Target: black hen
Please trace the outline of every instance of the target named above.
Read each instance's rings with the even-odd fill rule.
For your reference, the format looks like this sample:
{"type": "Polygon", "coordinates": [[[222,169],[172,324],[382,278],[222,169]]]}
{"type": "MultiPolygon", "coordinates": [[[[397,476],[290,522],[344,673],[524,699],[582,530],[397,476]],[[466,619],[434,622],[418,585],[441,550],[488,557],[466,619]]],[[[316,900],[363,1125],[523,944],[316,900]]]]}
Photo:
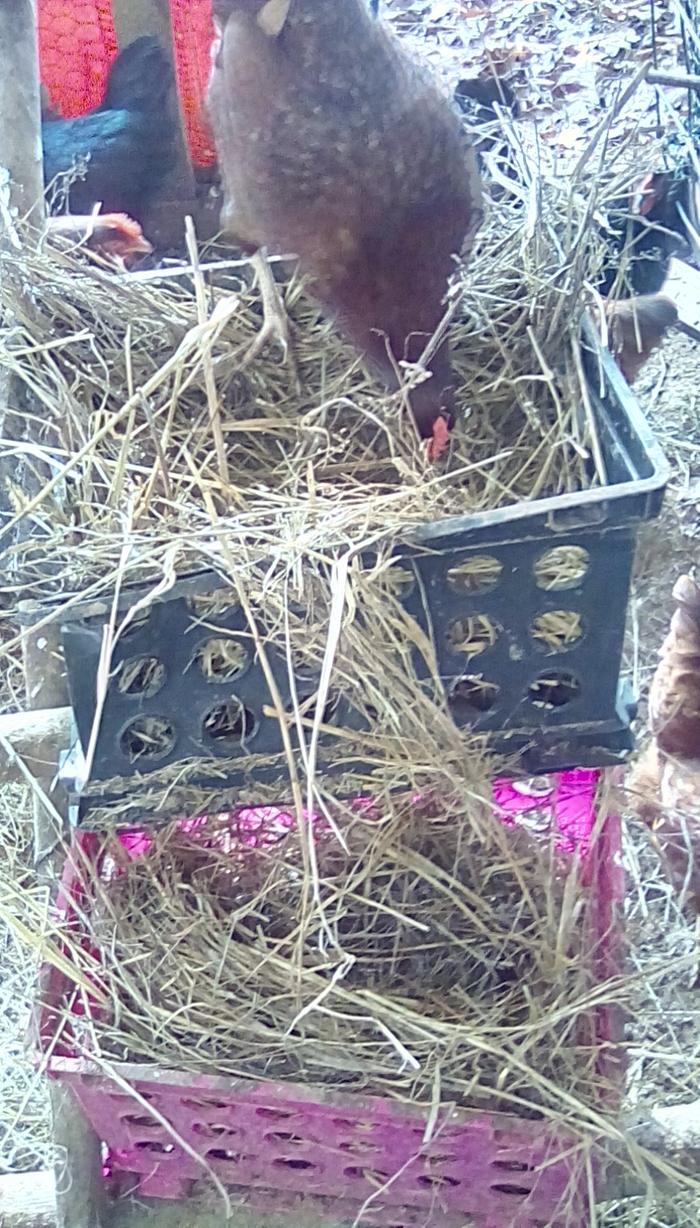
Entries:
{"type": "Polygon", "coordinates": [[[141,37],[125,48],[112,64],[101,108],[83,116],[46,122],[42,126],[45,183],[49,184],[58,176],[76,167],[84,170],[84,177],[73,181],[68,190],[68,208],[74,214],[88,214],[99,201],[106,213],[126,213],[141,223],[146,209],[162,185],[173,164],[175,129],[174,78],[170,62],[155,37],[141,37]]]}
{"type": "Polygon", "coordinates": [[[688,235],[685,218],[692,218],[693,181],[686,167],[679,167],[675,172],[667,171],[648,175],[628,201],[616,201],[608,210],[610,232],[607,236],[610,248],[603,270],[600,292],[606,297],[614,287],[620,292],[646,295],[658,293],[665,281],[672,255],[688,255],[688,235]]]}

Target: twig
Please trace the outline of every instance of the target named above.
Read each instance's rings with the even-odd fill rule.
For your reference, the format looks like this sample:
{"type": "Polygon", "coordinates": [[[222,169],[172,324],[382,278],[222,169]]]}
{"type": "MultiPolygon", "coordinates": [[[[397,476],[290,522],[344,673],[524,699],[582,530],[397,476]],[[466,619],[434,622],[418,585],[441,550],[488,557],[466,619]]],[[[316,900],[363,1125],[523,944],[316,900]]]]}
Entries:
{"type": "Polygon", "coordinates": [[[646,79],[651,84],[673,87],[685,88],[689,90],[700,91],[700,76],[687,73],[674,73],[654,70],[650,70],[647,74],[646,79]]]}
{"type": "MultiPolygon", "coordinates": [[[[209,412],[209,419],[215,443],[220,478],[225,491],[229,484],[229,475],[227,455],[221,424],[220,407],[210,348],[206,346],[202,353],[206,393],[209,412]]],[[[186,219],[186,241],[193,272],[199,326],[205,326],[208,317],[205,286],[199,263],[199,256],[193,220],[189,215],[186,219]]]]}

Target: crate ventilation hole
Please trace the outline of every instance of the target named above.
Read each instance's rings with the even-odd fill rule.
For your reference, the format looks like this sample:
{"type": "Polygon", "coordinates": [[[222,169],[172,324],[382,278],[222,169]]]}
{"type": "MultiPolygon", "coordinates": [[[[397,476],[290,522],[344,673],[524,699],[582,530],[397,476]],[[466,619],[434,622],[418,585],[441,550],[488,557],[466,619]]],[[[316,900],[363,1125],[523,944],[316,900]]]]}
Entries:
{"type": "Polygon", "coordinates": [[[502,629],[486,615],[473,615],[468,617],[454,620],[447,629],[447,640],[452,651],[471,657],[477,656],[496,644],[502,629]]]}
{"type": "Polygon", "coordinates": [[[219,637],[203,641],[198,647],[193,660],[205,678],[216,683],[228,682],[241,677],[250,663],[250,652],[240,640],[219,637]]]}
{"type": "MultiPolygon", "coordinates": [[[[178,737],[173,723],[164,715],[141,713],[126,724],[119,737],[121,751],[130,763],[153,767],[173,752],[178,737]]],[[[258,731],[257,717],[235,697],[212,706],[202,718],[201,740],[217,752],[238,752],[258,731]]],[[[199,642],[190,663],[211,684],[229,684],[242,677],[251,664],[251,652],[240,637],[213,635],[199,642]]],[[[557,546],[543,552],[532,565],[535,584],[546,593],[578,588],[588,572],[591,557],[582,546],[557,546]]],[[[531,622],[530,637],[545,655],[562,654],[580,642],[585,631],[579,611],[563,608],[541,612],[531,622]]],[[[486,614],[478,613],[452,620],[445,634],[452,653],[473,660],[497,645],[504,629],[486,614]]],[[[116,681],[120,695],[137,702],[155,697],[167,683],[166,665],[155,656],[138,654],[120,663],[116,681]]],[[[452,590],[464,595],[486,594],[499,586],[504,564],[494,555],[482,554],[464,559],[447,570],[447,583],[452,590]]],[[[449,706],[458,721],[491,711],[497,704],[501,688],[482,674],[465,674],[453,684],[449,697],[449,706]]],[[[582,684],[572,672],[554,670],[540,673],[528,687],[526,697],[534,707],[548,712],[563,708],[579,696],[582,684]]],[[[188,597],[188,605],[201,627],[209,619],[235,608],[229,592],[188,597]]],[[[399,597],[408,597],[415,585],[414,572],[396,565],[384,573],[392,591],[399,597]]],[[[127,640],[146,629],[152,612],[148,609],[138,609],[126,621],[121,637],[127,640]]],[[[325,725],[333,722],[338,700],[330,702],[322,717],[325,725]]],[[[302,702],[302,715],[313,716],[313,701],[306,695],[302,702]]]]}
{"type": "Polygon", "coordinates": [[[155,763],[169,754],[175,746],[175,732],[171,723],[163,717],[142,715],[129,722],[122,732],[120,738],[120,750],[133,763],[146,761],[155,763]]]}
{"type": "Polygon", "coordinates": [[[132,658],[122,663],[119,668],[118,677],[118,688],[121,694],[128,696],[144,698],[150,698],[160,691],[165,683],[166,673],[165,667],[161,661],[154,657],[141,656],[132,658]]]}
{"type": "Polygon", "coordinates": [[[580,587],[589,569],[590,559],[588,551],[578,546],[559,546],[546,551],[536,560],[533,570],[535,581],[538,587],[546,591],[560,591],[580,587]]]}
{"type": "Polygon", "coordinates": [[[452,688],[448,701],[450,709],[457,719],[462,718],[466,719],[469,715],[488,712],[496,703],[500,689],[496,684],[484,680],[482,676],[474,676],[466,675],[457,681],[452,688]]]}
{"type": "Polygon", "coordinates": [[[252,712],[235,698],[214,707],[205,715],[203,722],[203,733],[205,740],[209,740],[221,748],[229,747],[234,750],[244,745],[246,740],[254,736],[257,730],[257,722],[252,712]]]}
{"type": "Polygon", "coordinates": [[[494,556],[478,555],[469,558],[461,563],[450,568],[447,573],[448,584],[453,591],[470,595],[487,593],[497,587],[503,570],[503,563],[494,556]]]}
{"type": "Polygon", "coordinates": [[[552,611],[547,611],[535,617],[531,629],[531,635],[541,648],[550,653],[562,653],[579,642],[583,633],[581,614],[575,610],[559,609],[552,611]]]}

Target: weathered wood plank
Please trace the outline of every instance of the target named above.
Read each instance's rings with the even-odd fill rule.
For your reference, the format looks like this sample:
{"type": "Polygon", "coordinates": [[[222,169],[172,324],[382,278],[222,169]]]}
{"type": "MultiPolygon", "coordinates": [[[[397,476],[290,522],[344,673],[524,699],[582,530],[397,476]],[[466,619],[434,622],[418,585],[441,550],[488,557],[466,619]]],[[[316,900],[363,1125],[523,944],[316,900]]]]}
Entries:
{"type": "Polygon", "coordinates": [[[647,80],[650,84],[654,84],[700,91],[700,76],[679,71],[677,72],[669,72],[659,71],[652,69],[647,75],[647,80]]]}
{"type": "Polygon", "coordinates": [[[47,1171],[24,1174],[13,1174],[0,1177],[0,1225],[4,1228],[56,1228],[55,1180],[52,1172],[47,1171]]]}
{"type": "MultiPolygon", "coordinates": [[[[56,1148],[56,1228],[104,1228],[104,1191],[100,1142],[68,1086],[52,1080],[50,1086],[54,1141],[56,1148]]],[[[58,625],[52,624],[37,631],[28,630],[24,643],[24,665],[28,704],[39,709],[66,705],[67,690],[58,625]]],[[[54,890],[59,877],[62,828],[65,815],[65,798],[60,791],[52,790],[57,765],[55,759],[35,774],[43,794],[49,796],[52,804],[49,808],[36,795],[34,802],[35,860],[40,878],[50,891],[54,890]]]]}
{"type": "Polygon", "coordinates": [[[68,747],[71,734],[71,708],[64,706],[50,709],[0,715],[0,783],[26,783],[28,773],[32,776],[37,777],[55,769],[60,751],[68,747]]]}
{"type": "MultiPolygon", "coordinates": [[[[17,245],[18,240],[13,228],[15,218],[28,215],[38,227],[44,216],[40,100],[35,0],[0,0],[0,64],[5,68],[0,73],[0,248],[17,245]]],[[[0,432],[4,438],[22,439],[25,425],[15,411],[21,406],[23,390],[9,374],[0,370],[0,432]]],[[[24,467],[21,459],[8,456],[0,459],[0,529],[10,511],[4,487],[7,479],[19,484],[24,467]]]]}
{"type": "Polygon", "coordinates": [[[36,27],[36,0],[0,0],[0,64],[4,66],[0,76],[0,167],[9,172],[12,181],[11,202],[22,215],[31,214],[38,225],[43,217],[43,181],[40,92],[36,27]]]}

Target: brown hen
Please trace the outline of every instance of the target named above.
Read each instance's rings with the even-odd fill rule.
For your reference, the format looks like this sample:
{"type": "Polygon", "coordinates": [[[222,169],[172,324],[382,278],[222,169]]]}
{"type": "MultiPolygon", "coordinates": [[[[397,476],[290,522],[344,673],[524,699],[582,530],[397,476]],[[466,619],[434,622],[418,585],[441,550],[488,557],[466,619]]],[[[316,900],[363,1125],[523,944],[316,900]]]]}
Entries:
{"type": "MultiPolygon", "coordinates": [[[[475,159],[449,103],[383,24],[373,20],[363,0],[213,0],[219,38],[212,55],[209,108],[219,156],[226,201],[221,219],[225,229],[243,248],[295,255],[318,302],[391,387],[398,387],[400,361],[417,362],[444,315],[448,280],[458,254],[466,255],[481,218],[481,191],[475,159]]],[[[425,361],[433,376],[411,391],[411,406],[422,436],[430,436],[437,417],[450,414],[455,383],[444,338],[425,361]]],[[[271,288],[268,275],[265,307],[270,310],[271,288]]]]}
{"type": "Polygon", "coordinates": [[[678,580],[673,591],[676,607],[649,693],[649,721],[654,740],[634,770],[630,782],[631,791],[637,795],[639,812],[652,825],[675,886],[689,894],[696,908],[700,909],[700,588],[687,574],[678,580]]]}
{"type": "Polygon", "coordinates": [[[634,381],[651,354],[662,342],[668,330],[678,322],[678,310],[670,299],[660,294],[636,296],[632,298],[606,302],[605,307],[611,338],[611,349],[624,376],[631,385],[634,381]]]}

